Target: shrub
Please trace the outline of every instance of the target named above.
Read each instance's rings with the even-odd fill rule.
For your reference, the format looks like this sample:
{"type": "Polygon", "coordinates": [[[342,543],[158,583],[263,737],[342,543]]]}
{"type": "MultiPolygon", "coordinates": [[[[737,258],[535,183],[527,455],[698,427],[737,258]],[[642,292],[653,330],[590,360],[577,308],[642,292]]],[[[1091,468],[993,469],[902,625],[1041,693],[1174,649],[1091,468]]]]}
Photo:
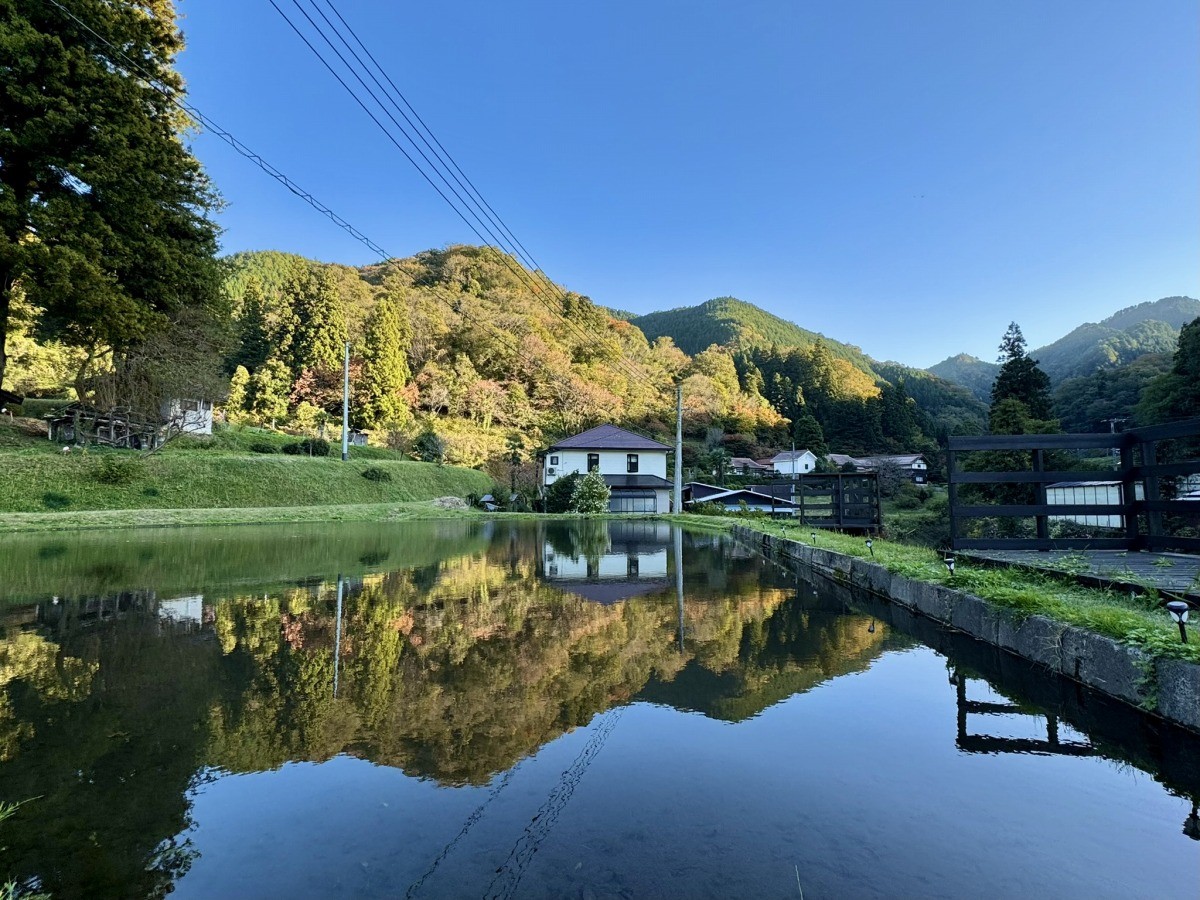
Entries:
{"type": "Polygon", "coordinates": [[[92,480],[98,483],[110,485],[120,485],[127,484],[141,475],[144,468],[141,460],[136,457],[128,457],[115,454],[104,454],[95,459],[90,468],[89,473],[92,480]]]}
{"type": "Polygon", "coordinates": [[[548,513],[562,513],[572,511],[571,500],[576,484],[582,479],[578,472],[574,472],[569,475],[560,477],[546,489],[545,510],[548,513]]]}
{"type": "Polygon", "coordinates": [[[725,516],[727,512],[724,506],[717,502],[700,502],[691,504],[687,507],[687,511],[694,514],[708,516],[725,516]]]}
{"type": "Polygon", "coordinates": [[[586,514],[607,513],[611,491],[598,471],[591,471],[574,486],[571,497],[571,508],[576,512],[586,514]]]}
{"type": "Polygon", "coordinates": [[[65,509],[71,506],[73,502],[71,498],[63,494],[54,492],[48,492],[43,495],[43,503],[48,509],[55,510],[60,510],[65,509]]]}
{"type": "Polygon", "coordinates": [[[368,467],[362,471],[361,475],[369,481],[377,483],[392,482],[392,475],[386,470],[376,467],[368,467]]]}
{"type": "Polygon", "coordinates": [[[286,444],[281,448],[284,453],[290,455],[299,455],[317,457],[328,457],[330,453],[330,445],[327,440],[320,438],[307,438],[297,442],[286,444]]]}
{"type": "Polygon", "coordinates": [[[427,462],[434,462],[441,464],[445,461],[446,443],[437,433],[431,430],[426,430],[417,437],[413,444],[413,452],[417,459],[427,462]]]}
{"type": "Polygon", "coordinates": [[[260,441],[254,441],[249,444],[248,448],[250,452],[260,454],[274,454],[277,448],[272,444],[260,441]]]}

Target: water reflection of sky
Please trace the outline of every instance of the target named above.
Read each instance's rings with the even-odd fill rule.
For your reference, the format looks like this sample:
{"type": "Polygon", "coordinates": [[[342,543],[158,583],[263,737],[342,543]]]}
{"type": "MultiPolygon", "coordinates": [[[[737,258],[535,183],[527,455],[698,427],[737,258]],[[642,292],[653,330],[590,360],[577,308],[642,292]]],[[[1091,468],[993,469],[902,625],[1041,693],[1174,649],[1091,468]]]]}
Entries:
{"type": "MultiPolygon", "coordinates": [[[[713,535],[682,535],[661,522],[513,525],[497,522],[343,532],[255,530],[234,554],[230,530],[190,551],[169,539],[169,554],[150,539],[108,553],[96,542],[46,554],[45,601],[4,613],[1,797],[37,796],[39,809],[0,834],[15,875],[41,874],[58,895],[127,896],[170,885],[179,897],[744,896],[1195,896],[1200,846],[1180,833],[1200,784],[1200,741],[1082,692],[1018,662],[819,580],[808,582],[713,535]],[[111,597],[88,594],[89,578],[125,589],[111,597]],[[136,582],[140,558],[163,580],[136,582]]],[[[36,568],[26,567],[15,590],[37,590],[36,568]]]]}

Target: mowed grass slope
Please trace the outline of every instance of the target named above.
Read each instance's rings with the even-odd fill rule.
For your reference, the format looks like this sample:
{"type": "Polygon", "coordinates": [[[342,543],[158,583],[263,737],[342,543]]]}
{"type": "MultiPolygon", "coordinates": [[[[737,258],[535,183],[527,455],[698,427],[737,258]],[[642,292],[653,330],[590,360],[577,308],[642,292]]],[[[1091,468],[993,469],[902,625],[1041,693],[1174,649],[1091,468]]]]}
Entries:
{"type": "Polygon", "coordinates": [[[185,452],[173,449],[147,456],[128,451],[97,449],[61,454],[46,440],[34,445],[6,427],[0,437],[0,512],[31,512],[136,509],[238,508],[392,503],[487,492],[492,482],[488,475],[476,470],[396,459],[326,458],[232,452],[218,449],[185,452]],[[370,480],[362,474],[370,468],[387,474],[385,480],[370,480]]]}

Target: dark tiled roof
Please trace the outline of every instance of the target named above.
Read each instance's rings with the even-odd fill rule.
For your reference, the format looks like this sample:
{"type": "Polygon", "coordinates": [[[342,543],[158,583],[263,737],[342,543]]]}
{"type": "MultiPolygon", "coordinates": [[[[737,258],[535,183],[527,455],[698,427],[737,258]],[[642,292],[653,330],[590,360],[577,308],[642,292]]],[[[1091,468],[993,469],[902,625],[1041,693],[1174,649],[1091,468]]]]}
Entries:
{"type": "Polygon", "coordinates": [[[645,474],[633,474],[631,475],[606,475],[602,476],[607,486],[611,489],[627,489],[631,488],[654,489],[669,489],[673,487],[671,482],[658,476],[645,474]]]}
{"type": "Polygon", "coordinates": [[[606,449],[629,450],[671,450],[669,446],[610,424],[595,427],[578,435],[567,438],[552,445],[547,451],[559,449],[606,449]]]}

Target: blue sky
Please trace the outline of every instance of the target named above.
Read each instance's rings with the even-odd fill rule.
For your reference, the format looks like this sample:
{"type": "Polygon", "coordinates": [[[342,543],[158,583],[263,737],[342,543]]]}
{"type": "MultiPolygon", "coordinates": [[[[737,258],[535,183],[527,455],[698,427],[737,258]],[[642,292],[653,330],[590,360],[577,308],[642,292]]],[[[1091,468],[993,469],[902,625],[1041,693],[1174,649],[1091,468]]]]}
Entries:
{"type": "MultiPolygon", "coordinates": [[[[646,313],[731,294],[882,358],[924,367],[959,351],[991,359],[1010,319],[1019,322],[1032,348],[1133,303],[1179,294],[1200,297],[1200,14],[1194,0],[792,0],[785,2],[678,0],[591,3],[462,0],[451,5],[334,0],[437,136],[551,277],[605,305],[646,313]]],[[[397,256],[476,238],[359,109],[265,0],[181,0],[188,48],[179,60],[193,103],[397,256]]],[[[226,250],[279,249],[346,264],[372,262],[372,255],[215,138],[200,134],[193,146],[228,203],[220,217],[226,250]]]]}

